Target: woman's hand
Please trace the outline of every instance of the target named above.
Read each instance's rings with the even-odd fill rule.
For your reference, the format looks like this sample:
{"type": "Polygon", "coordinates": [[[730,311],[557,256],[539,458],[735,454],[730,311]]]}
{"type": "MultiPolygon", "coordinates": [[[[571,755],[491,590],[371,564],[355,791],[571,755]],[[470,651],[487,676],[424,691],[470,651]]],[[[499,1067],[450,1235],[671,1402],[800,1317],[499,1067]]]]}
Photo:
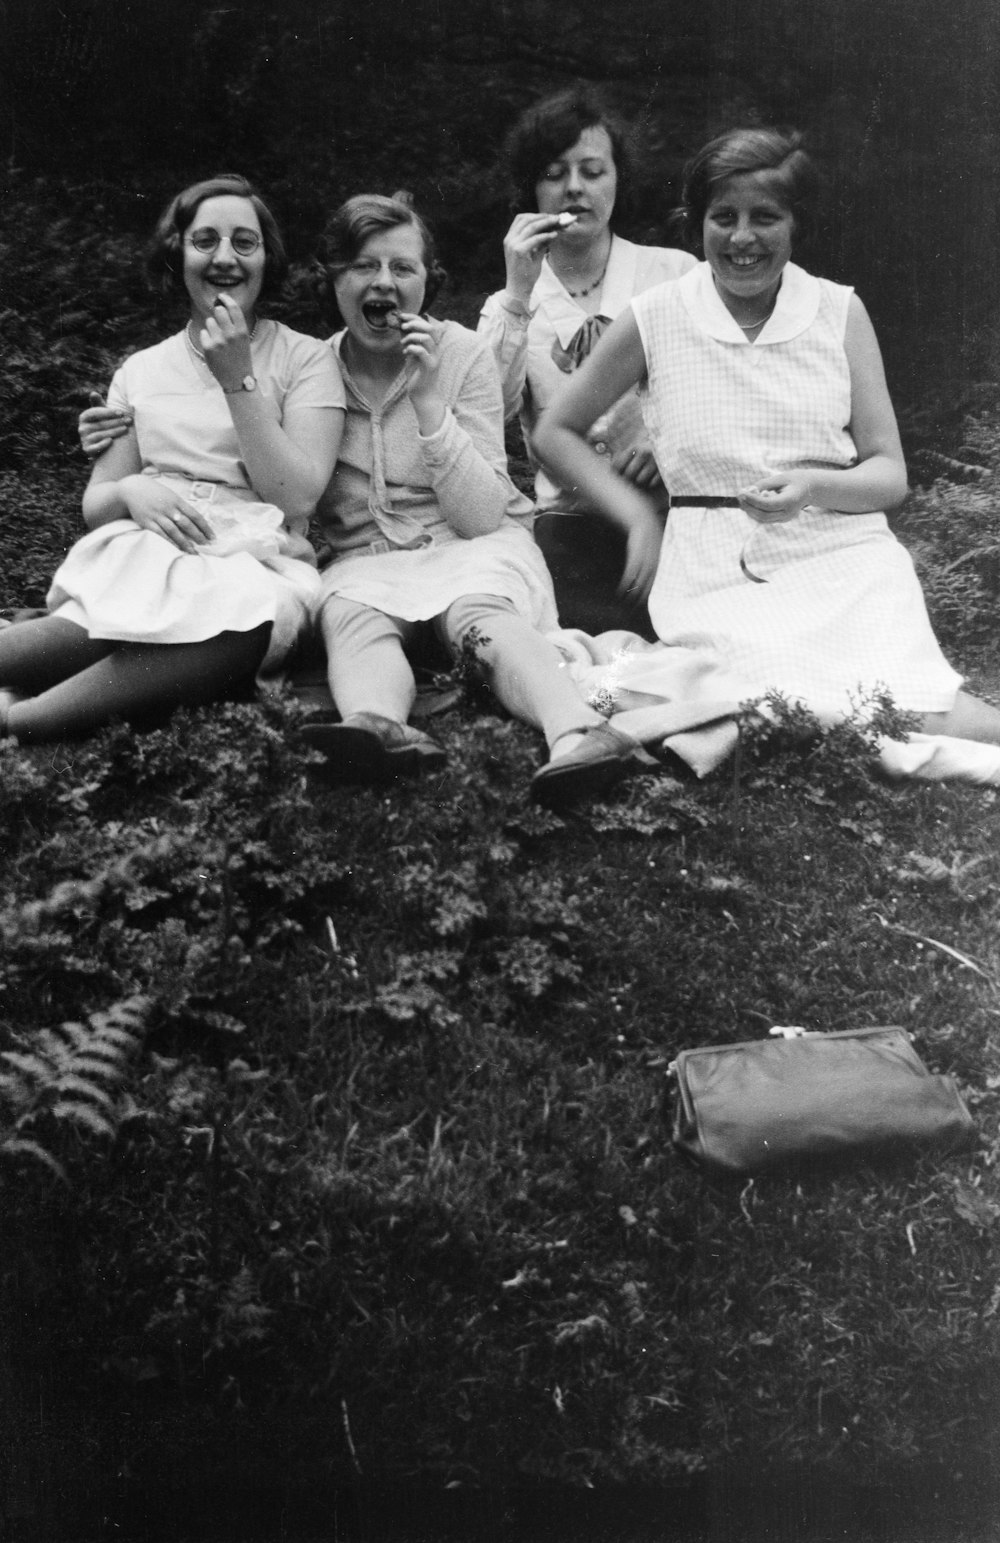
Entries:
{"type": "Polygon", "coordinates": [[[402,346],[406,367],[406,389],[417,416],[420,433],[426,437],[434,433],[441,427],[447,405],[439,390],[438,379],[441,362],[438,327],[428,318],[419,314],[400,312],[400,325],[402,346]]]}
{"type": "Polygon", "coordinates": [[[646,602],[657,570],[663,534],[662,522],[652,506],[643,498],[637,501],[632,509],[626,537],[626,557],[618,592],[625,599],[636,604],[646,602]]]}
{"type": "Polygon", "coordinates": [[[561,229],[558,215],[530,214],[515,215],[503,244],[506,269],[505,291],[512,298],[527,306],[541,270],[542,260],[561,229]]]}
{"type": "Polygon", "coordinates": [[[756,484],[739,492],[737,496],[741,509],[760,524],[784,523],[796,518],[812,501],[809,482],[803,477],[781,472],[767,475],[756,484]]]}
{"type": "Polygon", "coordinates": [[[242,310],[227,294],[220,294],[216,301],[211,314],[198,334],[198,345],[204,356],[207,367],[224,391],[234,393],[238,391],[244,378],[253,371],[250,337],[242,310]]]}
{"type": "Polygon", "coordinates": [[[620,450],[612,458],[612,466],[616,472],[637,487],[649,491],[659,491],[664,487],[651,445],[645,441],[620,450]]]}
{"type": "Polygon", "coordinates": [[[205,517],[170,486],[151,477],[140,474],[125,477],[119,485],[121,496],[133,521],[141,528],[157,533],[188,554],[196,554],[199,544],[212,539],[214,533],[205,517]]]}
{"type": "Polygon", "coordinates": [[[127,434],[132,423],[131,415],[105,405],[99,393],[92,391],[89,395],[90,406],[79,415],[77,428],[82,450],[90,458],[96,457],[109,447],[114,440],[127,434]]]}

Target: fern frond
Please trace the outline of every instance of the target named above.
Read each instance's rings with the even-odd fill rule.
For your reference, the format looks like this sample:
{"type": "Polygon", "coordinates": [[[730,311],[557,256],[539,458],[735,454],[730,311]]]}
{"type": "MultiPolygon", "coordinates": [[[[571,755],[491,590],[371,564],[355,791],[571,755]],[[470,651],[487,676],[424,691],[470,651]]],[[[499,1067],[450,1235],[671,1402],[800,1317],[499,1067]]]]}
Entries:
{"type": "Polygon", "coordinates": [[[61,1099],[51,1107],[50,1113],[54,1118],[67,1120],[74,1124],[87,1128],[100,1137],[114,1135],[114,1125],[94,1109],[92,1105],[81,1100],[61,1099]]]}
{"type": "Polygon", "coordinates": [[[134,1040],[144,1032],[152,1005],[152,999],[144,994],[137,994],[131,997],[121,999],[106,1010],[92,1014],[89,1020],[95,1032],[110,1042],[119,1041],[122,1037],[134,1040]]]}
{"type": "Polygon", "coordinates": [[[105,1089],[101,1088],[92,1081],[74,1072],[70,1072],[59,1077],[52,1086],[60,1094],[76,1094],[80,1098],[87,1099],[105,1108],[113,1107],[113,1100],[105,1089]]]}
{"type": "MultiPolygon", "coordinates": [[[[0,1058],[11,1070],[0,1078],[0,1118],[6,1113],[7,1135],[0,1134],[0,1157],[21,1153],[36,1156],[46,1151],[39,1141],[20,1134],[42,1115],[103,1137],[113,1136],[118,1123],[115,1117],[116,1098],[125,1079],[129,1057],[137,1047],[151,1007],[151,999],[138,995],[113,1004],[107,1010],[90,1014],[85,1024],[69,1021],[56,1027],[38,1029],[25,1049],[1,1052],[0,1058]]],[[[42,1159],[56,1172],[61,1166],[47,1151],[42,1159]]]]}
{"type": "Polygon", "coordinates": [[[63,1165],[38,1142],[24,1137],[10,1137],[0,1141],[0,1155],[7,1157],[14,1156],[30,1156],[43,1164],[58,1178],[63,1182],[67,1182],[67,1175],[63,1165]]]}
{"type": "MultiPolygon", "coordinates": [[[[0,1058],[14,1067],[26,1077],[33,1078],[42,1081],[47,1081],[52,1075],[52,1062],[35,1055],[13,1051],[0,1052],[0,1058]]],[[[14,1079],[3,1079],[4,1083],[14,1079]]]]}
{"type": "Polygon", "coordinates": [[[50,1066],[61,1064],[66,1057],[69,1048],[66,1043],[65,1030],[82,1027],[78,1025],[62,1025],[58,1031],[43,1027],[36,1032],[35,1039],[35,1045],[37,1052],[48,1058],[50,1066]]]}
{"type": "Polygon", "coordinates": [[[72,1072],[81,1077],[92,1076],[100,1080],[112,1081],[120,1077],[122,1063],[124,1058],[120,1052],[103,1053],[101,1047],[91,1045],[86,1052],[74,1056],[69,1064],[72,1072]]]}

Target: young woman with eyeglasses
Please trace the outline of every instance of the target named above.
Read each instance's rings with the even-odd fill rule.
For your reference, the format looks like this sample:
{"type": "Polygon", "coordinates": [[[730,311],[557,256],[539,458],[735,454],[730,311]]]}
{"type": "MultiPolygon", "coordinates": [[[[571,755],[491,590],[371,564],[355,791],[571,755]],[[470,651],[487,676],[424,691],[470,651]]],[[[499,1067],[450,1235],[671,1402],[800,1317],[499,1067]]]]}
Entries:
{"type": "Polygon", "coordinates": [[[188,315],[184,329],[127,359],[112,381],[108,407],[85,413],[89,450],[100,449],[82,504],[88,534],[72,548],[54,577],[47,599],[48,615],[0,630],[0,731],[28,743],[65,738],[161,709],[208,702],[240,682],[275,671],[305,626],[320,582],[307,532],[309,517],[333,470],[343,427],[346,395],[330,348],[259,314],[260,297],[281,282],[287,262],[274,216],[244,178],[225,174],[193,185],[172,200],[159,221],[149,263],[151,275],[167,290],[186,295],[188,315]]]}
{"type": "Polygon", "coordinates": [[[635,745],[615,733],[581,697],[545,633],[557,623],[551,579],[527,525],[532,507],[509,478],[504,448],[501,388],[488,345],[464,327],[426,315],[443,278],[429,228],[405,201],[361,194],[347,201],[329,221],[322,244],[325,285],[343,328],[331,339],[348,395],[347,420],[337,469],[317,508],[317,521],[332,550],[315,613],[326,645],[330,688],[341,721],[312,720],[302,733],[344,779],[365,781],[438,768],[446,761],[443,747],[408,721],[416,690],[408,653],[422,630],[429,627],[457,656],[470,647],[495,694],[510,713],[544,733],[550,759],[533,777],[532,797],[555,808],[592,796],[623,771],[635,745]],[[596,774],[579,745],[602,747],[596,774]],[[558,773],[570,750],[577,751],[571,778],[558,773]]]}

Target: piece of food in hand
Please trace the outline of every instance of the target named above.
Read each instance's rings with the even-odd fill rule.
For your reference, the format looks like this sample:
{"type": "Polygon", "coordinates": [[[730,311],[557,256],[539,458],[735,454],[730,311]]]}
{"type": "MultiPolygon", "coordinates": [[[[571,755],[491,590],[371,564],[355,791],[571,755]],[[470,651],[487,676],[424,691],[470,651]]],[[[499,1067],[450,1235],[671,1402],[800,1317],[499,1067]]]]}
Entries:
{"type": "Polygon", "coordinates": [[[560,229],[564,229],[576,223],[579,218],[578,214],[565,211],[557,215],[557,221],[560,229]]]}

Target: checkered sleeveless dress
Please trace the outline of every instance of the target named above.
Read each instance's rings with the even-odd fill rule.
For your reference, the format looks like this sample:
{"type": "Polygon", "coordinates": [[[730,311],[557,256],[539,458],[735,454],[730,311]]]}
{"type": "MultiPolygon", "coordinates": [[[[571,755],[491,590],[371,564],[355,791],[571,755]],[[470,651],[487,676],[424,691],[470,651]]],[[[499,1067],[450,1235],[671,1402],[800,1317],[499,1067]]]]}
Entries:
{"type": "MultiPolygon", "coordinates": [[[[826,716],[847,711],[877,688],[888,688],[897,706],[922,713],[951,708],[961,679],[945,660],[932,632],[910,557],[889,530],[884,513],[845,515],[811,506],[785,525],[761,526],[737,508],[682,507],[671,512],[648,608],[659,638],[669,644],[710,648],[758,696],[773,688],[826,716]],[[740,557],[767,583],[753,583],[740,568],[740,557]]],[[[851,389],[844,340],[851,291],[787,264],[773,314],[752,344],[734,321],[717,292],[705,262],[674,283],[657,286],[632,302],[647,361],[648,383],[642,406],[663,479],[673,496],[732,496],[770,472],[800,468],[848,468],[858,459],[850,433],[851,389]]]]}

